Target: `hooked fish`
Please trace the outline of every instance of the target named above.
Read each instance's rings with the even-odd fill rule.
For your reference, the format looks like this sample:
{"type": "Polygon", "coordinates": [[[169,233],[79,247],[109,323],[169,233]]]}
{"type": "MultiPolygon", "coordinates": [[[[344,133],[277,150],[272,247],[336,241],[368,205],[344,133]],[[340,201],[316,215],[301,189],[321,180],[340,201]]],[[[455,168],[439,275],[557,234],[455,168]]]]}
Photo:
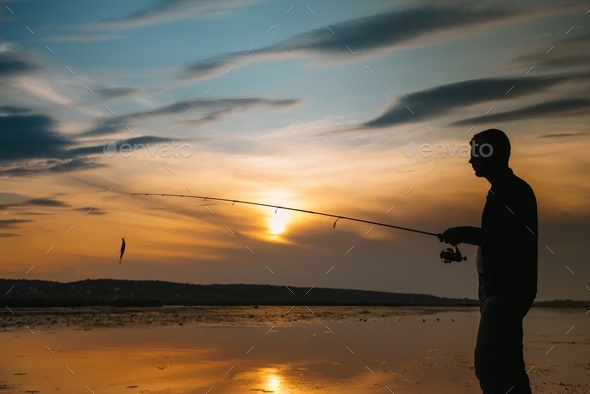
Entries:
{"type": "Polygon", "coordinates": [[[126,243],[124,237],[122,238],[122,242],[120,250],[120,257],[119,264],[121,264],[123,255],[124,255],[125,250],[126,246],[126,243]]]}

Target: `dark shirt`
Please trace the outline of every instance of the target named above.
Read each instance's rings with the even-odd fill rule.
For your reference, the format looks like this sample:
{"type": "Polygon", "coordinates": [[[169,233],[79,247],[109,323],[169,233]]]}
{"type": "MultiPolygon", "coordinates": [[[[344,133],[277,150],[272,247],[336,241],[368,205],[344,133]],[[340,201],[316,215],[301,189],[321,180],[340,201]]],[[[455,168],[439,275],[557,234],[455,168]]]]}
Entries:
{"type": "Polygon", "coordinates": [[[532,189],[525,181],[515,175],[509,167],[506,172],[495,181],[487,195],[487,200],[482,214],[481,237],[480,241],[483,264],[483,278],[486,295],[507,294],[535,296],[537,291],[538,225],[536,198],[532,189]]]}

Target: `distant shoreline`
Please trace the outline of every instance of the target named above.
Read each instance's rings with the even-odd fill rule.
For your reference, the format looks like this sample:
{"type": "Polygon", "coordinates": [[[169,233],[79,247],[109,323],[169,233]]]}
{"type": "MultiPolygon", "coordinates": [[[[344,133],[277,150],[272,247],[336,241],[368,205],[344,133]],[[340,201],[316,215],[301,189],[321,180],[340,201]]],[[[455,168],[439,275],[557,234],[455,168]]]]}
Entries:
{"type": "MultiPolygon", "coordinates": [[[[222,284],[202,285],[159,281],[96,279],[64,283],[60,282],[36,280],[18,280],[0,279],[0,301],[10,308],[81,307],[151,307],[172,306],[339,306],[362,307],[433,307],[442,306],[453,307],[478,306],[478,300],[440,297],[424,294],[410,294],[347,289],[317,288],[306,288],[290,286],[238,284],[222,284]]],[[[559,300],[537,301],[534,305],[540,307],[590,307],[590,301],[559,300]]]]}

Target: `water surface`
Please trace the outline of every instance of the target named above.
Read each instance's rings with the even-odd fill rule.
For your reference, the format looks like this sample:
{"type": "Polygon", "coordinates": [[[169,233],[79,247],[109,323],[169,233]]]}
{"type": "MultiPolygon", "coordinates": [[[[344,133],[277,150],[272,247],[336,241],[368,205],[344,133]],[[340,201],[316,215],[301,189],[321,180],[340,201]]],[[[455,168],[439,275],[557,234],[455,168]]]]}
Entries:
{"type": "MultiPolygon", "coordinates": [[[[472,355],[479,315],[477,308],[298,307],[212,307],[24,309],[2,314],[0,390],[18,393],[80,392],[95,393],[274,393],[299,394],[349,392],[400,393],[478,393],[478,384],[473,374],[472,355]]],[[[537,393],[590,392],[589,376],[590,324],[585,310],[533,308],[525,322],[525,353],[532,383],[537,393]]]]}

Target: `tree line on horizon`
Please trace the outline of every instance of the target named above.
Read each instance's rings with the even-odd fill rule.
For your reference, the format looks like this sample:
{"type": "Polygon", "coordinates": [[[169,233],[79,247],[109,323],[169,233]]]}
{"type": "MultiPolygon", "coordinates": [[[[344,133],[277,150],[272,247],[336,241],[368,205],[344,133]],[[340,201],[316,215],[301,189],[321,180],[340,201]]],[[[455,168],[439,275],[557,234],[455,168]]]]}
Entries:
{"type": "MultiPolygon", "coordinates": [[[[412,294],[346,289],[314,288],[311,292],[308,288],[271,285],[239,284],[214,284],[204,285],[146,280],[138,280],[90,279],[67,283],[39,280],[18,280],[0,279],[1,300],[5,305],[16,308],[21,307],[73,307],[92,306],[137,307],[156,307],[166,305],[196,306],[201,305],[309,305],[342,306],[472,306],[477,305],[477,300],[440,297],[424,294],[412,294]]],[[[588,301],[555,300],[538,302],[534,305],[556,307],[589,306],[588,301]]]]}

